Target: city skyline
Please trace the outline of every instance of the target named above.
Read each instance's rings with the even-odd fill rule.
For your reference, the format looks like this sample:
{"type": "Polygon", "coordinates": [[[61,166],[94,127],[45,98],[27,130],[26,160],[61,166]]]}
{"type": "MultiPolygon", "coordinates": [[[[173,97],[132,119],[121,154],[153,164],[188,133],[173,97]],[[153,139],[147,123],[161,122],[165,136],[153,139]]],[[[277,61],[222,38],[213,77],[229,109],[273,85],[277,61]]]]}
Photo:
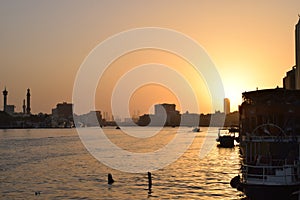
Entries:
{"type": "MultiPolygon", "coordinates": [[[[249,90],[269,88],[282,87],[282,79],[290,68],[295,65],[295,57],[294,32],[298,17],[300,2],[292,0],[288,3],[277,1],[271,3],[256,1],[237,2],[233,1],[223,2],[213,1],[209,2],[197,1],[184,2],[178,1],[154,3],[135,1],[126,2],[120,1],[93,1],[85,2],[75,1],[52,2],[29,1],[1,1],[0,8],[2,15],[0,22],[2,29],[0,53],[1,72],[0,77],[0,89],[6,86],[9,91],[8,99],[9,104],[16,105],[16,111],[22,111],[22,104],[24,97],[24,90],[31,87],[31,113],[49,113],[57,102],[72,102],[72,90],[77,71],[86,56],[98,43],[115,34],[132,28],[153,26],[172,29],[185,34],[197,41],[207,52],[216,66],[224,84],[225,96],[230,99],[231,110],[234,111],[241,102],[241,93],[249,90]]],[[[154,85],[149,85],[139,89],[134,93],[130,103],[130,108],[147,114],[154,103],[177,103],[173,93],[165,88],[154,85]]],[[[183,70],[187,68],[188,64],[172,55],[148,50],[141,52],[134,52],[118,59],[111,65],[117,68],[121,65],[123,70],[136,65],[155,61],[172,66],[176,69],[183,70]],[[139,59],[132,60],[135,56],[139,59]]],[[[103,100],[109,92],[102,89],[100,84],[96,94],[97,110],[109,111],[109,101],[103,100]]],[[[209,93],[203,82],[197,91],[204,92],[199,113],[210,113],[209,93]]],[[[123,74],[112,67],[111,71],[116,77],[107,76],[107,80],[112,81],[107,90],[112,89],[115,79],[123,74]]],[[[187,79],[193,79],[192,73],[186,72],[187,79]]],[[[4,105],[1,97],[0,105],[4,105]]],[[[182,108],[182,114],[187,109],[182,108]]]]}
{"type": "MultiPolygon", "coordinates": [[[[23,111],[17,110],[15,110],[16,105],[10,105],[8,99],[8,93],[9,93],[6,86],[2,92],[3,106],[1,111],[5,112],[13,116],[14,115],[23,114],[27,116],[41,114],[48,114],[50,115],[54,112],[52,111],[56,108],[51,107],[51,112],[47,113],[38,112],[36,113],[31,113],[30,100],[31,96],[30,92],[30,88],[27,88],[26,98],[26,102],[24,97],[23,101],[22,110],[23,111]]],[[[135,118],[140,116],[140,114],[142,115],[149,114],[154,114],[158,111],[156,111],[158,105],[171,105],[175,106],[174,108],[179,105],[169,102],[164,102],[162,103],[154,104],[152,108],[150,109],[148,113],[142,113],[141,114],[139,109],[133,111],[131,116],[113,116],[113,114],[106,111],[98,110],[91,110],[88,112],[97,112],[95,111],[102,113],[105,119],[113,120],[115,118],[123,119],[123,120],[129,117],[131,118],[135,118]]],[[[228,109],[230,105],[230,101],[228,98],[224,98],[223,106],[223,110],[215,110],[216,113],[223,113],[228,114],[230,113],[230,109],[228,109]]],[[[72,102],[67,103],[69,102],[62,101],[64,102],[57,102],[56,105],[60,105],[61,104],[65,105],[73,106],[72,102]]],[[[184,112],[177,112],[180,114],[187,114],[190,112],[187,110],[184,112]]],[[[190,113],[193,114],[214,114],[212,113],[190,113]]],[[[78,112],[73,114],[78,115],[78,112]]],[[[83,115],[88,113],[82,113],[83,115]]]]}

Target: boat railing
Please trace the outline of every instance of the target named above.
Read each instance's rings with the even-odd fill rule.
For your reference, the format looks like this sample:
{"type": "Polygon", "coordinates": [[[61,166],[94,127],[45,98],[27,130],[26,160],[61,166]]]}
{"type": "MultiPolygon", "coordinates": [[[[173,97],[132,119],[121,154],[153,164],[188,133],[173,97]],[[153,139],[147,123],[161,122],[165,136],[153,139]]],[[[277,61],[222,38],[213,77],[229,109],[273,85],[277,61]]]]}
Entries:
{"type": "Polygon", "coordinates": [[[219,128],[218,131],[218,135],[219,137],[226,136],[230,136],[235,137],[237,136],[239,132],[238,133],[238,129],[230,128],[219,128]]]}
{"type": "Polygon", "coordinates": [[[245,163],[242,167],[242,178],[243,182],[248,183],[253,183],[267,185],[277,185],[281,184],[290,185],[297,183],[299,184],[300,182],[300,165],[299,161],[296,161],[292,164],[278,166],[270,165],[245,165],[245,163]]]}
{"type": "Polygon", "coordinates": [[[265,141],[282,142],[300,142],[300,136],[261,136],[249,135],[245,136],[246,135],[242,136],[242,141],[250,141],[254,142],[265,141]]]}

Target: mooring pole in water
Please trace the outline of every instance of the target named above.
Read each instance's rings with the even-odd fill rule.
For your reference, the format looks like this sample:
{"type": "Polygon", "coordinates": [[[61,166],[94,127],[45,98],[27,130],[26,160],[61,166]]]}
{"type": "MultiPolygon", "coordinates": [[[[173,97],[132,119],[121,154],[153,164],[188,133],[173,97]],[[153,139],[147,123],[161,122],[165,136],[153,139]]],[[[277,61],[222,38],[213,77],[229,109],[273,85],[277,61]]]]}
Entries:
{"type": "Polygon", "coordinates": [[[114,183],[114,180],[111,173],[109,173],[108,176],[108,184],[111,185],[114,183]]]}
{"type": "Polygon", "coordinates": [[[149,193],[151,193],[152,183],[152,181],[151,172],[148,172],[148,187],[149,193]]]}

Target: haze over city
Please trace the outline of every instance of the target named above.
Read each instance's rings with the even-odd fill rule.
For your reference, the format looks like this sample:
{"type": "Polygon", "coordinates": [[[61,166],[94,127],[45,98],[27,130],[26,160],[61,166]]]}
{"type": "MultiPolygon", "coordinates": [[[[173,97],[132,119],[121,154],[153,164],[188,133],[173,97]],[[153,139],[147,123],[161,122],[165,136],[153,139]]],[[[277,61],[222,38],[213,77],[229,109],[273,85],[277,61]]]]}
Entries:
{"type": "MultiPolygon", "coordinates": [[[[222,79],[226,97],[231,100],[231,110],[237,110],[241,100],[241,93],[245,91],[282,86],[282,79],[295,63],[294,36],[294,26],[297,22],[300,2],[296,0],[285,1],[187,1],[162,1],[158,2],[128,1],[39,1],[9,1],[0,1],[0,21],[1,29],[0,44],[0,63],[1,67],[0,80],[0,88],[8,87],[8,103],[16,105],[16,111],[22,111],[22,104],[27,88],[31,88],[32,100],[32,113],[44,112],[49,113],[56,104],[63,101],[72,102],[72,91],[77,71],[85,58],[95,46],[109,37],[132,28],[155,27],[168,28],[182,33],[194,39],[204,48],[214,63],[222,79]]],[[[109,112],[111,91],[118,79],[127,71],[138,65],[150,63],[162,63],[182,72],[192,82],[199,79],[189,68],[189,63],[178,57],[166,52],[146,49],[139,51],[132,52],[121,57],[114,62],[99,83],[96,95],[96,109],[109,112]]],[[[194,108],[181,108],[175,95],[168,89],[155,84],[138,88],[131,98],[130,105],[131,112],[149,113],[149,109],[156,103],[176,103],[183,113],[187,110],[197,112],[194,108]]],[[[194,84],[198,84],[199,88],[194,88],[200,100],[200,112],[205,113],[211,112],[209,92],[203,80],[194,84]]],[[[2,98],[0,98],[0,105],[3,105],[2,98]]]]}

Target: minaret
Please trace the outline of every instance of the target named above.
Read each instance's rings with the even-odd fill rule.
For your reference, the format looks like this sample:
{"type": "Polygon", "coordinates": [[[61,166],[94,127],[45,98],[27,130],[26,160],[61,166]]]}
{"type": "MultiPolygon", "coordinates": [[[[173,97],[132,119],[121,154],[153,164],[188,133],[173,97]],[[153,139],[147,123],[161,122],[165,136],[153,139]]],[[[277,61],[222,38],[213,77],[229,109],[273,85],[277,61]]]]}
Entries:
{"type": "Polygon", "coordinates": [[[25,99],[23,101],[23,114],[26,114],[26,110],[25,99]]]}
{"type": "Polygon", "coordinates": [[[26,113],[28,114],[32,113],[29,111],[31,111],[30,104],[30,95],[31,97],[30,93],[30,89],[28,87],[27,92],[27,102],[26,113]]]}
{"type": "Polygon", "coordinates": [[[7,110],[7,99],[8,91],[6,90],[6,86],[5,89],[3,92],[4,101],[2,102],[4,102],[3,111],[6,112],[7,110]]]}
{"type": "Polygon", "coordinates": [[[296,66],[295,76],[296,89],[300,89],[300,15],[298,15],[299,17],[298,23],[296,24],[295,29],[295,50],[296,66]]]}

